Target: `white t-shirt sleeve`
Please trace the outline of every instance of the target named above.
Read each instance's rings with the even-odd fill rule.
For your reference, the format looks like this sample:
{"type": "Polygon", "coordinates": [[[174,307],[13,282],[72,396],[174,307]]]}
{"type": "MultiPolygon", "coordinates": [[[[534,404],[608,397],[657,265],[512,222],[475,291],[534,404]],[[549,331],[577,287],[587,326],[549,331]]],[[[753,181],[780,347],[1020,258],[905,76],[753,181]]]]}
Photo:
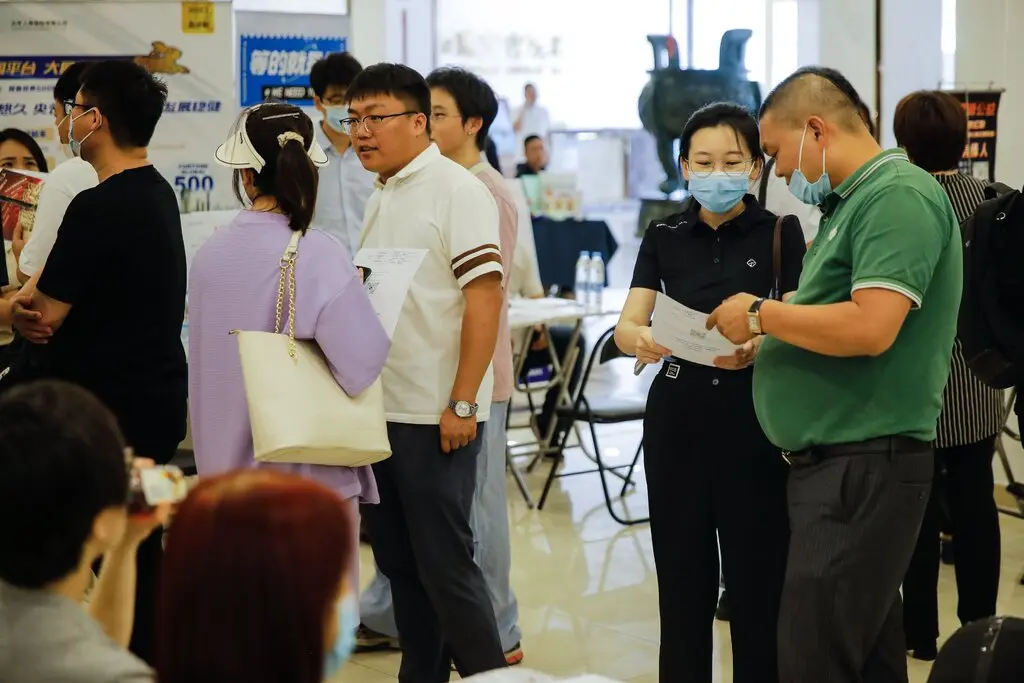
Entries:
{"type": "Polygon", "coordinates": [[[493,272],[503,277],[503,271],[500,247],[498,211],[494,199],[485,185],[474,178],[473,182],[464,184],[453,192],[442,227],[451,267],[460,287],[463,288],[480,277],[493,272]]]}
{"type": "Polygon", "coordinates": [[[31,234],[22,252],[19,267],[22,273],[30,277],[42,269],[56,240],[57,234],[69,204],[79,192],[95,186],[99,180],[91,165],[81,160],[70,160],[57,167],[45,182],[41,191],[31,234]]]}

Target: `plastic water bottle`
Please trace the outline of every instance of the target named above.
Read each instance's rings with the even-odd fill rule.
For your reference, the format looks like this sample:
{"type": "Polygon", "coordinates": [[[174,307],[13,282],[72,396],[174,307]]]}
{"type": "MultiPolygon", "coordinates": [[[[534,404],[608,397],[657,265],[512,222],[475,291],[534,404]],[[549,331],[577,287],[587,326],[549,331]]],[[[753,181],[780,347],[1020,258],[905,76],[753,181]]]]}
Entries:
{"type": "Polygon", "coordinates": [[[590,256],[588,251],[581,251],[576,265],[575,284],[575,294],[577,303],[584,305],[589,305],[590,279],[590,256]]]}
{"type": "Polygon", "coordinates": [[[603,292],[605,281],[605,265],[601,253],[596,251],[591,254],[590,260],[589,297],[588,302],[589,306],[595,310],[600,310],[602,306],[603,292]]]}

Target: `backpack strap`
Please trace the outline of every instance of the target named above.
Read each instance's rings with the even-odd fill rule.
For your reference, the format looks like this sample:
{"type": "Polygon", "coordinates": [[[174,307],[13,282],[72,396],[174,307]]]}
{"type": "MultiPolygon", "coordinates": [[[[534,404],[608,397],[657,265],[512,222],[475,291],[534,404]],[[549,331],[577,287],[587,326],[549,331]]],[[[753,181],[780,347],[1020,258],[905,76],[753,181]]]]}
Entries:
{"type": "Polygon", "coordinates": [[[763,170],[759,180],[758,199],[759,204],[763,207],[765,206],[767,187],[769,176],[773,170],[775,163],[775,159],[773,158],[768,161],[763,170]]]}

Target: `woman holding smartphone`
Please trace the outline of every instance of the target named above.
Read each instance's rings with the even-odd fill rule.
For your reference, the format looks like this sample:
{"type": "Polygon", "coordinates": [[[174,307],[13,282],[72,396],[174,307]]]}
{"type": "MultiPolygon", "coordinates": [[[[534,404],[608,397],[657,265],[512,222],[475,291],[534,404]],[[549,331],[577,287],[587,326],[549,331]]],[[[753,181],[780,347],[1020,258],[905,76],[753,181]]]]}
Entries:
{"type": "Polygon", "coordinates": [[[745,109],[730,103],[716,103],[700,109],[688,120],[681,137],[680,162],[691,193],[680,213],[651,223],[643,237],[628,298],[616,329],[615,340],[620,349],[647,365],[661,364],[649,394],[644,425],[644,448],[654,554],[658,573],[661,626],[660,680],[666,683],[684,681],[708,683],[712,680],[713,622],[719,587],[719,544],[724,577],[730,593],[734,677],[735,683],[768,683],[777,680],[776,623],[784,576],[788,539],[785,487],[787,471],[779,451],[766,439],[753,412],[751,367],[759,344],[757,339],[709,367],[677,359],[652,336],[650,322],[659,291],[692,309],[708,313],[734,293],[748,291],[766,298],[796,289],[805,249],[801,225],[793,216],[780,222],[747,191],[764,168],[757,123],[745,109]]]}

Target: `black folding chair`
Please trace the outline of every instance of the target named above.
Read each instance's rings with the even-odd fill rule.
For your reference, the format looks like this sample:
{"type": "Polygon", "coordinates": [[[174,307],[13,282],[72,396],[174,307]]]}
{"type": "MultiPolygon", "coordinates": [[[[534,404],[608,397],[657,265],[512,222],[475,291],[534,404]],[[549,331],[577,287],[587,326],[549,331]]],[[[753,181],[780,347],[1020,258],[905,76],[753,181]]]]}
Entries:
{"type": "Polygon", "coordinates": [[[642,452],[642,441],[638,446],[631,464],[609,467],[604,463],[595,425],[619,424],[644,420],[646,397],[618,394],[606,394],[589,397],[586,392],[595,364],[603,366],[612,361],[627,361],[632,365],[633,359],[622,353],[615,344],[613,338],[615,328],[611,327],[599,338],[588,361],[573,404],[559,407],[556,412],[558,417],[575,422],[587,422],[594,449],[592,458],[581,442],[580,447],[586,456],[596,464],[598,468],[558,474],[558,467],[564,459],[564,453],[571,430],[563,430],[537,509],[543,509],[555,478],[593,473],[599,473],[606,506],[613,519],[625,526],[649,522],[649,517],[633,519],[619,515],[614,508],[606,476],[609,473],[624,481],[619,497],[624,497],[629,488],[637,486],[632,477],[642,452]],[[620,471],[624,469],[628,470],[624,476],[620,471]]]}

